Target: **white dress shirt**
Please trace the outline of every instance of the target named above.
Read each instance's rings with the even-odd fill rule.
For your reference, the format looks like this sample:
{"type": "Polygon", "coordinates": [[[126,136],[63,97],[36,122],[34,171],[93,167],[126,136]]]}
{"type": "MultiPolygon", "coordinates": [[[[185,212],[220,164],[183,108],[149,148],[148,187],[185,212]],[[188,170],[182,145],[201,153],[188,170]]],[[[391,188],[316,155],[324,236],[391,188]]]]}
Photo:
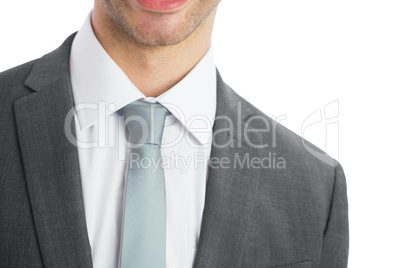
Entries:
{"type": "MultiPolygon", "coordinates": [[[[91,24],[91,11],[73,41],[70,58],[71,81],[75,106],[75,120],[78,145],[78,152],[87,225],[94,267],[117,267],[119,263],[124,190],[128,160],[128,151],[125,144],[127,135],[122,118],[117,111],[129,103],[145,97],[131,82],[125,74],[102,47],[94,34],[91,24]]],[[[149,101],[158,101],[173,113],[166,118],[161,148],[165,174],[167,216],[166,261],[166,267],[173,268],[191,267],[196,253],[204,205],[207,174],[207,162],[210,156],[212,128],[216,107],[216,73],[211,46],[206,54],[190,72],[176,85],[157,98],[145,98],[149,101]]]]}

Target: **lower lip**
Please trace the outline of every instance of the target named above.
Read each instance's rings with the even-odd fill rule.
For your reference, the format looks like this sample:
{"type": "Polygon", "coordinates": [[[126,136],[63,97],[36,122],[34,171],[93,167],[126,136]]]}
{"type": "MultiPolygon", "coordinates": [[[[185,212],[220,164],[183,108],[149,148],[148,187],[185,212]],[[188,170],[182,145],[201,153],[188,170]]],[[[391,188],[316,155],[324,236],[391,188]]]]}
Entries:
{"type": "Polygon", "coordinates": [[[153,11],[163,11],[161,12],[171,11],[175,10],[184,5],[188,0],[136,0],[139,5],[145,9],[153,11]]]}

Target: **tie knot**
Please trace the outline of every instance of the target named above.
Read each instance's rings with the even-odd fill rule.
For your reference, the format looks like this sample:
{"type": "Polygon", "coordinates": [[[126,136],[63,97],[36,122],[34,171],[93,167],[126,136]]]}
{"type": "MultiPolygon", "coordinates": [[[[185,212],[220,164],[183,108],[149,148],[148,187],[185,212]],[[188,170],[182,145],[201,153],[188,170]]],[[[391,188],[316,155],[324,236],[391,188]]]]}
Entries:
{"type": "Polygon", "coordinates": [[[130,138],[130,142],[134,144],[155,144],[159,146],[161,145],[165,119],[169,112],[165,107],[158,103],[152,103],[141,100],[137,100],[127,105],[121,109],[121,113],[124,117],[125,123],[128,129],[130,138]]]}

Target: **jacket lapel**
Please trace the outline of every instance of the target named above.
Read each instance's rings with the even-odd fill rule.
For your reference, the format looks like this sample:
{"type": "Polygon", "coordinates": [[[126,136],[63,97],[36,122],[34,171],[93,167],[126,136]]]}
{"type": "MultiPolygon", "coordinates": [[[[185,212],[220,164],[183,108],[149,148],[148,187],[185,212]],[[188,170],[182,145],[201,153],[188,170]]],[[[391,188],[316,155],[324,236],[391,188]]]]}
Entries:
{"type": "Polygon", "coordinates": [[[247,140],[255,144],[261,144],[261,134],[256,132],[249,132],[247,138],[244,135],[245,121],[253,115],[252,109],[228,86],[224,83],[218,71],[217,74],[217,111],[213,129],[214,137],[211,152],[211,160],[207,185],[205,205],[203,215],[200,238],[194,267],[240,267],[247,236],[248,220],[253,204],[253,197],[258,186],[259,169],[247,166],[243,159],[252,159],[260,156],[260,150],[253,148],[247,140]],[[230,164],[220,165],[219,160],[230,164]]]}
{"type": "MultiPolygon", "coordinates": [[[[43,260],[45,267],[92,267],[91,250],[87,233],[78,160],[77,148],[69,141],[65,132],[65,123],[66,117],[73,108],[69,68],[69,56],[72,40],[76,34],[72,34],[59,48],[43,57],[37,61],[26,80],[25,85],[36,91],[18,100],[14,104],[18,133],[33,216],[43,260]]],[[[72,135],[70,139],[75,135],[74,121],[70,120],[68,125],[72,135]]]]}

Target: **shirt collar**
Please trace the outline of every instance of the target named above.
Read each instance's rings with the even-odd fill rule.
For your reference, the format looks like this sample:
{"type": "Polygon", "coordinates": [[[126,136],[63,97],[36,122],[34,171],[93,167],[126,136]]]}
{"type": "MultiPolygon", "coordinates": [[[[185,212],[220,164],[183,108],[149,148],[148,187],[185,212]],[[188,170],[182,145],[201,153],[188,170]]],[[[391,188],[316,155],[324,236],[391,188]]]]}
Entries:
{"type": "MultiPolygon", "coordinates": [[[[94,33],[91,24],[92,11],[90,11],[84,23],[73,41],[70,57],[70,70],[73,94],[77,118],[82,132],[96,124],[101,120],[134,101],[145,97],[132,83],[125,74],[101,46],[94,33]]],[[[180,82],[154,100],[165,106],[187,129],[201,144],[206,144],[210,139],[216,108],[216,72],[211,44],[210,48],[197,64],[180,82]]]]}

